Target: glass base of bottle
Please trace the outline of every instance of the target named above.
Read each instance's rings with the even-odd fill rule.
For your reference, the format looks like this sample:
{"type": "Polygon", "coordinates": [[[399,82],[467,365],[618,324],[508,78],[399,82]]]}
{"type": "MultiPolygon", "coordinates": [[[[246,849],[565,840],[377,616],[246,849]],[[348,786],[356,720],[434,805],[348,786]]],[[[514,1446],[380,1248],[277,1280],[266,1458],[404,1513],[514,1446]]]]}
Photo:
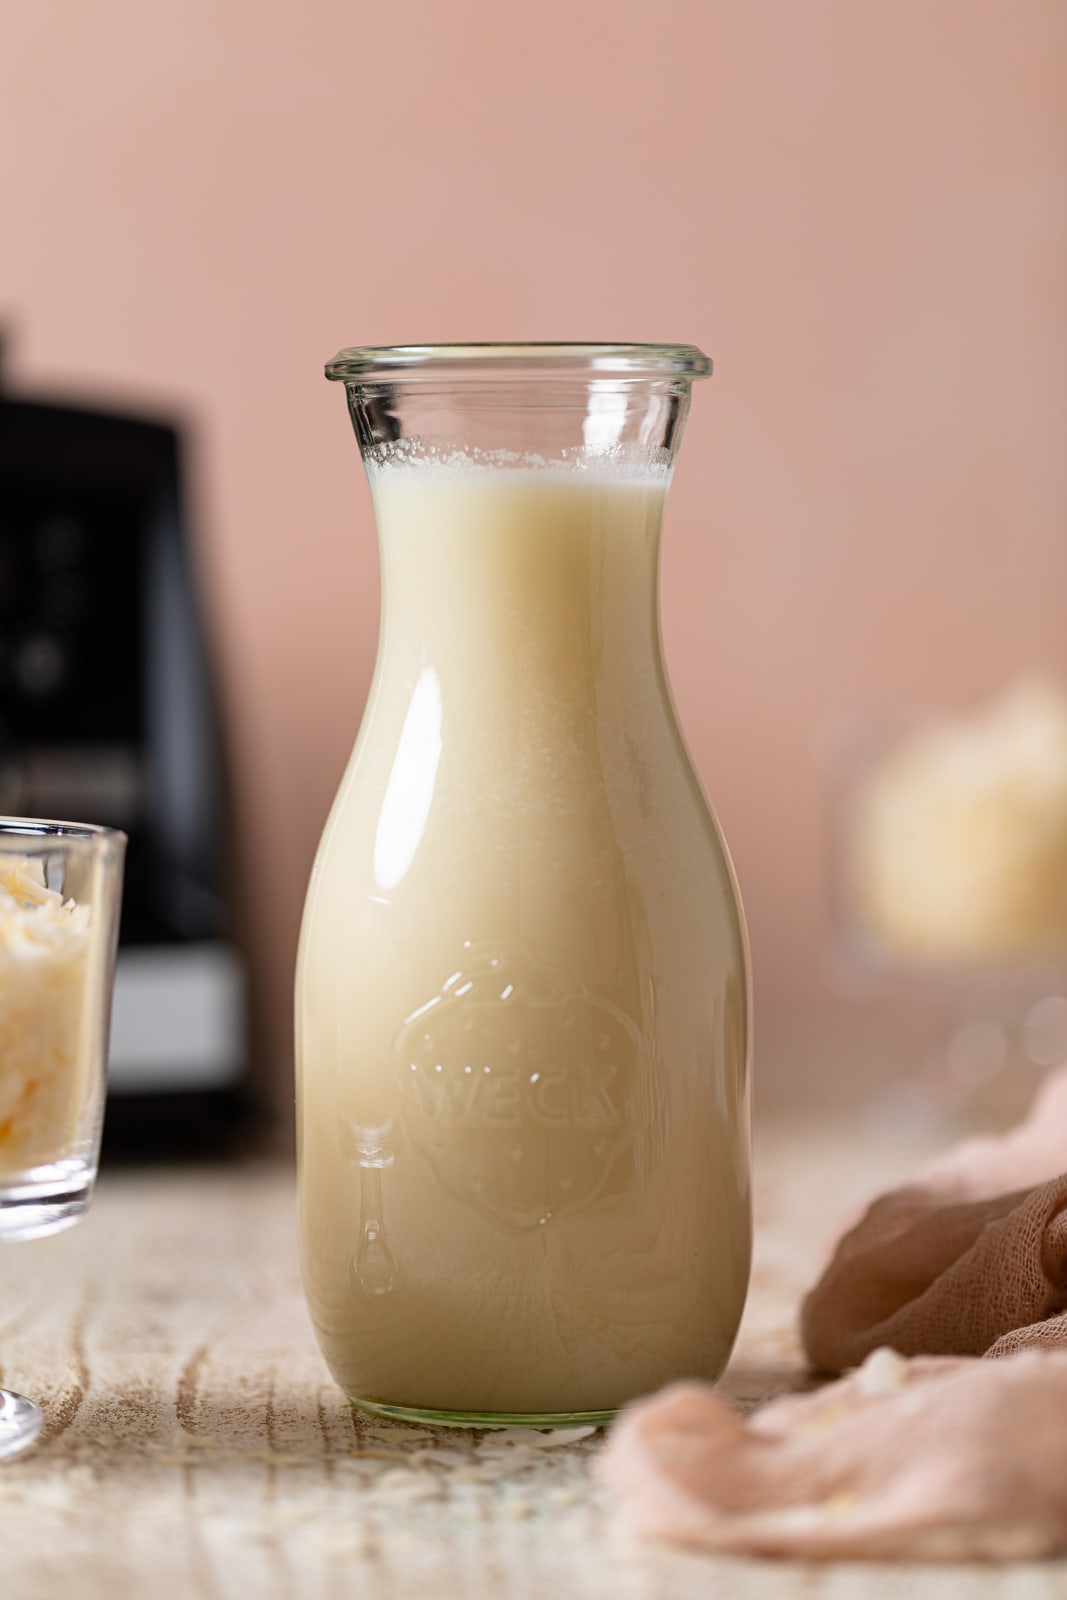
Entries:
{"type": "Polygon", "coordinates": [[[351,1396],[348,1402],[356,1409],[377,1416],[409,1424],[459,1428],[484,1429],[519,1427],[546,1429],[607,1425],[618,1415],[615,1410],[533,1413],[481,1411],[453,1411],[413,1406],[395,1405],[351,1396]]]}

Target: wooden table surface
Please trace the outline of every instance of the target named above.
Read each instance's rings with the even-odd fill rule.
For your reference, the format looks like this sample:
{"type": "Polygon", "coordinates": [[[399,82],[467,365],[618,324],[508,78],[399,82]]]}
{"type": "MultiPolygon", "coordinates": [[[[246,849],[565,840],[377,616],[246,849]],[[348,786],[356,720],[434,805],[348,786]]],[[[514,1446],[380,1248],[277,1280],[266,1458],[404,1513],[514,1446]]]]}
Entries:
{"type": "MultiPolygon", "coordinates": [[[[688,1600],[692,1597],[845,1600],[907,1595],[929,1600],[1043,1600],[1067,1596],[1067,1562],[1004,1568],[814,1566],[712,1559],[636,1544],[617,1523],[591,1472],[601,1436],[543,1448],[545,1440],[411,1430],[353,1415],[327,1375],[304,1312],[297,1268],[292,1174],[284,1166],[105,1176],[88,1220],[61,1236],[5,1249],[0,1256],[0,1359],[3,1382],[39,1398],[47,1412],[46,1434],[39,1448],[0,1465],[0,1600],[40,1600],[188,1596],[200,1600],[331,1600],[335,1597],[586,1597],[591,1600],[688,1600]]],[[[744,1408],[805,1382],[793,1329],[797,1301],[818,1263],[822,1241],[834,1220],[909,1162],[914,1150],[842,1133],[770,1127],[758,1139],[757,1256],[749,1308],[725,1389],[744,1408]]]]}

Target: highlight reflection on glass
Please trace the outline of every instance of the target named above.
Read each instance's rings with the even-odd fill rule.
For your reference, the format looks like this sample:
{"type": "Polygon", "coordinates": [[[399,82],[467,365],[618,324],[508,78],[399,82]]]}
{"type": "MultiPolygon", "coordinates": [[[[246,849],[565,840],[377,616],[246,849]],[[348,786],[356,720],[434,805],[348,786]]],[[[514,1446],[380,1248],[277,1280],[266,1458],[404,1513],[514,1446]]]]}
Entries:
{"type": "Polygon", "coordinates": [[[405,718],[387,785],[376,831],[374,849],[374,871],[377,884],[383,889],[393,888],[404,878],[414,859],[429,816],[442,746],[442,708],[438,678],[432,666],[426,665],[420,673],[405,718]]]}

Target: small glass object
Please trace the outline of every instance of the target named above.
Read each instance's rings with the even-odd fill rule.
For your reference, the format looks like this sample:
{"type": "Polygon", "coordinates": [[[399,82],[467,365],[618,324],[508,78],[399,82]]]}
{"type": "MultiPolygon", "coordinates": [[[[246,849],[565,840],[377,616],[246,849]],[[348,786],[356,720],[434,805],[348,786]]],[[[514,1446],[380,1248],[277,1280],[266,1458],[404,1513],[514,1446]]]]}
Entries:
{"type": "Polygon", "coordinates": [[[694,382],[711,371],[709,359],[690,345],[477,345],[345,350],[326,369],[344,388],[375,504],[385,590],[381,642],[371,701],[318,854],[306,905],[297,982],[299,1177],[304,1281],[313,1323],[331,1371],[353,1403],[390,1416],[460,1425],[600,1423],[627,1401],[672,1379],[719,1377],[742,1315],[750,1262],[748,956],[741,905],[726,850],[682,741],[664,671],[657,598],[660,523],[694,382]]]}
{"type": "MultiPolygon", "coordinates": [[[[0,1241],[33,1239],[73,1225],[89,1206],[96,1176],[103,1117],[110,1013],[126,839],[122,833],[89,825],[5,818],[0,819],[0,1241]]],[[[42,1426],[42,1411],[30,1400],[0,1388],[0,1459],[32,1445],[42,1426]]]]}
{"type": "Polygon", "coordinates": [[[923,1079],[926,1099],[945,1105],[997,1098],[1067,1056],[1067,695],[1055,684],[1023,679],[977,707],[841,717],[827,749],[833,806],[831,873],[834,972],[841,985],[941,1015],[946,1035],[923,1079]]]}

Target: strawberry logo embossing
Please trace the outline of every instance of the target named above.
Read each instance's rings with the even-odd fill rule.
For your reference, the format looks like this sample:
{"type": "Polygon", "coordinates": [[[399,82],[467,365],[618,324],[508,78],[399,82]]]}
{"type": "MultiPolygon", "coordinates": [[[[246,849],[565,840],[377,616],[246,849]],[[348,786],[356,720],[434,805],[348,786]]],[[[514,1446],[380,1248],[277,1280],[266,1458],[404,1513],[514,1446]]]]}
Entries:
{"type": "Polygon", "coordinates": [[[509,1229],[532,1229],[593,1202],[617,1157],[632,1142],[631,1098],[642,1047],[638,1028],[616,1005],[594,996],[579,980],[536,964],[519,945],[467,943],[460,963],[434,996],[407,1018],[394,1046],[408,1133],[444,1188],[509,1229]]]}

